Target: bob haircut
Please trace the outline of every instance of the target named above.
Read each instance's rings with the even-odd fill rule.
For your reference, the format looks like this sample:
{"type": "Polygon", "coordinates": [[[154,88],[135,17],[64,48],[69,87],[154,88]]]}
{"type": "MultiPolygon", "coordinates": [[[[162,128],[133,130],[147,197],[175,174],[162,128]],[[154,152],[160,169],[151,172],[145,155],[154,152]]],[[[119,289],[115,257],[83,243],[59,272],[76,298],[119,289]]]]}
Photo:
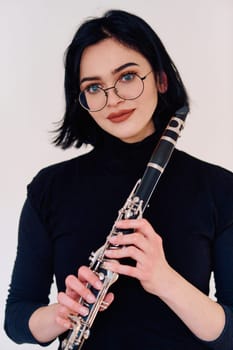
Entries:
{"type": "Polygon", "coordinates": [[[60,146],[65,149],[73,145],[78,148],[84,144],[89,144],[96,146],[101,140],[102,130],[96,123],[86,110],[83,109],[79,103],[78,98],[80,91],[80,63],[84,49],[101,41],[107,38],[114,38],[124,45],[141,53],[150,63],[155,74],[162,83],[165,72],[167,78],[168,84],[166,92],[158,95],[158,104],[154,113],[153,118],[156,129],[162,132],[175,111],[184,105],[188,105],[188,97],[179,73],[158,36],[148,24],[141,18],[133,14],[119,10],[108,10],[102,17],[89,19],[81,24],[66,52],[65,57],[65,90],[66,108],[64,116],[59,127],[56,131],[57,135],[53,142],[55,145],[60,146]]]}

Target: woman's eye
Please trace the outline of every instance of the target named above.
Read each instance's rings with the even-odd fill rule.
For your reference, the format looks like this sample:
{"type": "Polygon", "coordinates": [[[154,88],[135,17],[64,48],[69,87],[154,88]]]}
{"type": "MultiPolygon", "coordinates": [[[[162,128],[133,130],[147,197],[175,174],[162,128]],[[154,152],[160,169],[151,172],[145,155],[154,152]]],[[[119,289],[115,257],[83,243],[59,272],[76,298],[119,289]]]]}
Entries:
{"type": "Polygon", "coordinates": [[[128,73],[126,74],[125,74],[119,79],[123,82],[130,82],[134,79],[136,74],[134,73],[128,73]]]}
{"type": "Polygon", "coordinates": [[[95,94],[99,92],[100,92],[101,89],[99,85],[98,84],[94,84],[89,86],[85,89],[85,91],[90,94],[95,94]]]}

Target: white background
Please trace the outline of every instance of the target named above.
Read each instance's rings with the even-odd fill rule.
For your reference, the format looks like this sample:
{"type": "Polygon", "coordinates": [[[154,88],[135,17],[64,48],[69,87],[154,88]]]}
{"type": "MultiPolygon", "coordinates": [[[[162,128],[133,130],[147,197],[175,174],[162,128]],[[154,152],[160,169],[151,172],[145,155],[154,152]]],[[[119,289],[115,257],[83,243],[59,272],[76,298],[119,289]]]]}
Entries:
{"type": "MultiPolygon", "coordinates": [[[[0,342],[1,349],[8,350],[20,348],[6,337],[2,329],[3,324],[5,301],[17,244],[17,228],[20,211],[26,194],[26,186],[39,169],[49,164],[76,156],[78,152],[74,149],[63,151],[51,145],[52,131],[55,127],[54,123],[61,119],[64,111],[63,82],[63,54],[79,24],[89,16],[101,15],[105,9],[118,8],[134,12],[148,21],[160,36],[181,73],[191,99],[191,112],[179,143],[178,147],[200,158],[233,170],[233,120],[232,116],[233,98],[232,94],[233,76],[233,0],[126,0],[96,0],[92,1],[64,0],[0,0],[0,110],[1,126],[0,149],[1,153],[0,210],[1,247],[0,260],[1,281],[0,286],[0,319],[1,323],[0,342]]],[[[20,349],[34,349],[38,346],[22,345],[20,349]]],[[[57,349],[55,343],[48,349],[57,349]]]]}

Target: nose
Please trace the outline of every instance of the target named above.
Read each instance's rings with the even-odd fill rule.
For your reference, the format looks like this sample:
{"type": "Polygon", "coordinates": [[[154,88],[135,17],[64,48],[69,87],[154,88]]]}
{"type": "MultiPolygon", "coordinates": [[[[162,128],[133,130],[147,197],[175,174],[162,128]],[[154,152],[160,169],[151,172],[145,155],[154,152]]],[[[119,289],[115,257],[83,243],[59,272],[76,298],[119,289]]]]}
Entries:
{"type": "Polygon", "coordinates": [[[105,90],[105,91],[107,98],[107,105],[109,106],[113,106],[125,100],[121,98],[117,95],[117,93],[116,89],[113,85],[113,87],[111,87],[105,90]]]}

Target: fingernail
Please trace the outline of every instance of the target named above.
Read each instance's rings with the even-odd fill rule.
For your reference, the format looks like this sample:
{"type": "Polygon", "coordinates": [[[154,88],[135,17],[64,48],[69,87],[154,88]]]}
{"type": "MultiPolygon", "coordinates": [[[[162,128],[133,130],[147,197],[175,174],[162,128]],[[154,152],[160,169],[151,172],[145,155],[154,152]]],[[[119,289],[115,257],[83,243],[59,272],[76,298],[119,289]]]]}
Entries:
{"type": "Polygon", "coordinates": [[[108,240],[110,242],[112,242],[112,240],[114,237],[115,236],[111,236],[111,238],[109,235],[108,240]]]}
{"type": "Polygon", "coordinates": [[[80,310],[80,312],[83,316],[87,316],[89,312],[89,309],[88,309],[84,307],[83,306],[80,310]]]}
{"type": "Polygon", "coordinates": [[[87,297],[87,301],[90,303],[94,303],[95,301],[95,297],[91,294],[90,293],[87,297]]]}
{"type": "Polygon", "coordinates": [[[102,288],[102,284],[99,280],[95,282],[95,286],[97,289],[101,289],[102,288]]]}
{"type": "Polygon", "coordinates": [[[117,237],[113,237],[115,236],[111,237],[110,236],[109,241],[112,243],[116,243],[117,241],[117,237]]]}

